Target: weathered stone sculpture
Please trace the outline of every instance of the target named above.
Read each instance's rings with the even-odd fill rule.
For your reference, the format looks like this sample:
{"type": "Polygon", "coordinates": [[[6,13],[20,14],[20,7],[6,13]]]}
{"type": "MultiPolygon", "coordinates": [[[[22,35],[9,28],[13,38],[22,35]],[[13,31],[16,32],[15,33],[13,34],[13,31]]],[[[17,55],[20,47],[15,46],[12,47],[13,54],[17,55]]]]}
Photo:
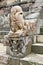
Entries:
{"type": "Polygon", "coordinates": [[[4,44],[8,46],[7,49],[7,53],[8,53],[15,56],[20,56],[18,57],[28,55],[31,51],[31,49],[32,37],[28,35],[32,35],[31,34],[30,32],[34,33],[36,25],[35,21],[32,22],[27,20],[24,20],[23,16],[23,12],[21,7],[19,6],[15,6],[11,8],[11,12],[8,16],[9,21],[8,21],[10,26],[10,30],[8,34],[8,36],[7,34],[4,38],[4,44]],[[27,51],[26,52],[26,50],[27,50],[27,51]]]}

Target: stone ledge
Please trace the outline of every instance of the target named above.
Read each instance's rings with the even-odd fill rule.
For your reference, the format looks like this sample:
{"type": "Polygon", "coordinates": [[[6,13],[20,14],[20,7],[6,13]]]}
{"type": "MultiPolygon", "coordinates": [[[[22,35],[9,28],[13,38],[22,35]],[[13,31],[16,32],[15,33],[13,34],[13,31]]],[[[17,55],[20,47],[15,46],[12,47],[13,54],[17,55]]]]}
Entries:
{"type": "Polygon", "coordinates": [[[43,44],[41,43],[34,43],[36,44],[32,44],[32,52],[40,54],[43,54],[43,44]]]}
{"type": "Polygon", "coordinates": [[[32,46],[43,46],[43,44],[41,43],[34,43],[36,44],[32,44],[32,46]]]}
{"type": "Polygon", "coordinates": [[[33,65],[33,64],[36,65],[43,65],[43,55],[41,54],[37,54],[31,53],[31,54],[21,59],[21,64],[24,65],[30,65],[28,64],[33,65]]]}

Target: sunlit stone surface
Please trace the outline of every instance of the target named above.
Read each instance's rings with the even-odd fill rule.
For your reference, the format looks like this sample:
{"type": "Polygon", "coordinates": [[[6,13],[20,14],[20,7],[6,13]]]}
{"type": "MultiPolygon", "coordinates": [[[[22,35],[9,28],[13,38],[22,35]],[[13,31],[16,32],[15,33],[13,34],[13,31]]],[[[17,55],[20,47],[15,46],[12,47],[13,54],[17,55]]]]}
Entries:
{"type": "Polygon", "coordinates": [[[37,54],[31,53],[33,54],[31,54],[28,56],[22,59],[21,60],[21,64],[24,65],[43,65],[43,55],[37,54]]]}

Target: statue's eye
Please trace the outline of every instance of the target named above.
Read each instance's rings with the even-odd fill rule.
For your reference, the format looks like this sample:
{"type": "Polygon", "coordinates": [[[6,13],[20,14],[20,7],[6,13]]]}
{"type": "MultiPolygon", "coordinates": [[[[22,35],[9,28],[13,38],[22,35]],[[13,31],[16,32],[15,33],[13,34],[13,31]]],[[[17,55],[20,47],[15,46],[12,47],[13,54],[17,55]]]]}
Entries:
{"type": "Polygon", "coordinates": [[[22,15],[24,13],[19,13],[22,15]]]}

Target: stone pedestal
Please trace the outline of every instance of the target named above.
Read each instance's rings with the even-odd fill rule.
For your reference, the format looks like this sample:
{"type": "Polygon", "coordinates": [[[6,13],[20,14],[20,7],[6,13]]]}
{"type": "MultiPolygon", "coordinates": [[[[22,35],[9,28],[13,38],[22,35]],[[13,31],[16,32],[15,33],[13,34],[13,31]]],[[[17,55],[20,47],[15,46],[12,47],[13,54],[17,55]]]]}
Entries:
{"type": "Polygon", "coordinates": [[[6,53],[12,56],[19,57],[21,58],[22,57],[26,56],[31,53],[32,40],[32,36],[25,36],[25,37],[13,38],[8,38],[10,39],[6,41],[10,41],[10,43],[8,47],[7,45],[7,49],[6,53]]]}

